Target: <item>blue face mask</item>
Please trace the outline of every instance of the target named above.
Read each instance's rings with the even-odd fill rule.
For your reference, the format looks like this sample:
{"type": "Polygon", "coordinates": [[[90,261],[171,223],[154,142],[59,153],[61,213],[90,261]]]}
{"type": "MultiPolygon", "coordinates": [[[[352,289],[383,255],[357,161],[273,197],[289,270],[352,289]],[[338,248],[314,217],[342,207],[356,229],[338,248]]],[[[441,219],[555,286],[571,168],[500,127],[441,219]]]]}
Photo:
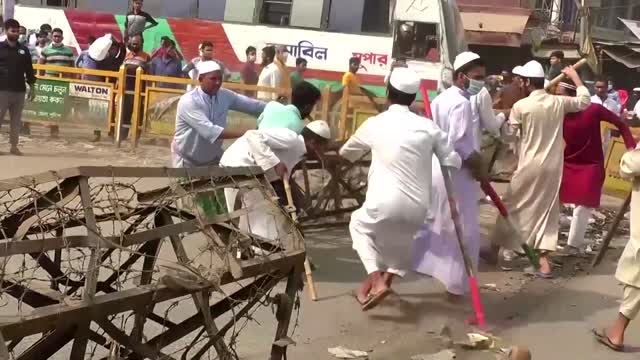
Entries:
{"type": "Polygon", "coordinates": [[[469,85],[467,89],[465,90],[472,96],[477,95],[483,88],[485,84],[485,81],[476,80],[472,79],[468,79],[469,81],[469,85]]]}

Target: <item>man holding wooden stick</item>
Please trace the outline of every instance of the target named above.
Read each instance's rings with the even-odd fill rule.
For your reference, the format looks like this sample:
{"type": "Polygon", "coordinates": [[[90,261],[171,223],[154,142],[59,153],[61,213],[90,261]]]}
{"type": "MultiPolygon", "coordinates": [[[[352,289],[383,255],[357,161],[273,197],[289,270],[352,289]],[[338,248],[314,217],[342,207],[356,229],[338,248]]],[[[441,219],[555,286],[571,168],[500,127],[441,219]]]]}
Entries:
{"type": "MultiPolygon", "coordinates": [[[[543,278],[552,278],[552,267],[546,254],[556,251],[558,238],[559,194],[563,168],[563,121],[565,114],[585,110],[591,103],[589,92],[574,68],[564,68],[563,73],[573,81],[577,88],[577,97],[567,97],[548,94],[545,90],[545,74],[541,64],[532,60],[524,66],[521,72],[529,96],[515,104],[510,115],[510,125],[515,132],[519,132],[520,141],[518,165],[504,197],[504,202],[514,223],[522,232],[528,245],[541,253],[539,270],[533,269],[532,273],[543,278]]],[[[494,232],[491,237],[496,253],[498,249],[494,244],[500,244],[510,250],[518,250],[520,244],[507,244],[501,240],[516,238],[512,233],[512,229],[502,218],[498,218],[494,232]]]]}
{"type": "MultiPolygon", "coordinates": [[[[458,209],[464,229],[462,240],[473,268],[477,267],[480,244],[479,209],[480,188],[477,182],[487,180],[487,170],[480,153],[480,128],[486,126],[500,128],[498,124],[482,124],[479,112],[474,115],[470,99],[483,91],[486,73],[485,65],[479,55],[471,52],[463,52],[457,56],[454,62],[453,85],[434,100],[431,107],[434,123],[446,133],[448,143],[462,159],[462,169],[451,171],[453,189],[457,196],[458,209]]],[[[430,218],[416,238],[414,256],[414,271],[436,278],[445,286],[450,300],[457,300],[467,292],[467,272],[457,240],[457,235],[449,205],[449,198],[446,190],[440,163],[435,158],[432,163],[433,181],[432,190],[433,198],[431,203],[430,218]]]]}
{"type": "Polygon", "coordinates": [[[638,256],[640,249],[640,145],[634,150],[627,153],[621,159],[620,171],[623,177],[633,179],[633,188],[631,206],[630,238],[619,261],[615,278],[624,284],[623,299],[617,319],[606,329],[594,329],[593,334],[600,343],[615,351],[620,352],[624,351],[624,344],[625,332],[631,320],[635,319],[640,311],[640,261],[638,256]]]}

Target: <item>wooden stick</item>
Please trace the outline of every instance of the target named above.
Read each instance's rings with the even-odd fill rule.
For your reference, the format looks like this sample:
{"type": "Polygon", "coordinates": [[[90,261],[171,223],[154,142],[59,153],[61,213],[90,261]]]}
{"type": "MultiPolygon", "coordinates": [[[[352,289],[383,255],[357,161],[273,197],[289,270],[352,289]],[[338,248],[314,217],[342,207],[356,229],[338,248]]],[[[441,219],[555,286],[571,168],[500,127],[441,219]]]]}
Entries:
{"type": "Polygon", "coordinates": [[[460,222],[460,217],[456,205],[454,197],[454,191],[451,179],[447,168],[442,165],[441,169],[447,194],[449,200],[451,215],[456,233],[459,246],[463,259],[465,267],[469,280],[470,293],[472,298],[472,303],[478,325],[482,328],[485,326],[485,316],[481,301],[480,300],[480,294],[476,276],[473,264],[466,250],[463,239],[462,226],[460,222]]]}
{"type": "Polygon", "coordinates": [[[620,223],[624,217],[625,213],[629,210],[632,195],[629,194],[622,205],[613,221],[608,230],[607,234],[604,239],[601,247],[597,255],[592,262],[592,267],[594,268],[600,264],[603,259],[614,236],[618,228],[620,223]]]}
{"type": "MultiPolygon", "coordinates": [[[[566,78],[566,74],[565,76],[564,73],[562,73],[556,77],[549,82],[545,87],[545,90],[548,90],[557,85],[564,79],[566,78]]],[[[573,65],[572,66],[573,69],[577,70],[581,68],[583,66],[588,63],[587,59],[583,58],[573,65]]]]}
{"type": "MultiPolygon", "coordinates": [[[[311,266],[307,256],[304,263],[305,276],[309,287],[309,291],[312,301],[317,301],[317,294],[314,280],[313,279],[311,266]]],[[[284,184],[284,188],[289,206],[289,210],[292,218],[295,223],[297,223],[297,215],[295,206],[293,202],[293,198],[289,180],[286,176],[283,180],[284,184]]]]}

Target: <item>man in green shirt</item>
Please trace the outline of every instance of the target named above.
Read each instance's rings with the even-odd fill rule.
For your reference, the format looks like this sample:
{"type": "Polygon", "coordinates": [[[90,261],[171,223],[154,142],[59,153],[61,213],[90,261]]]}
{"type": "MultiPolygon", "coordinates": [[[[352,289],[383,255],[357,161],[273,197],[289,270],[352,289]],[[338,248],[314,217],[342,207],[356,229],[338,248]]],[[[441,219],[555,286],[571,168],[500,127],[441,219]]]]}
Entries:
{"type": "Polygon", "coordinates": [[[321,97],[320,91],[313,85],[304,81],[293,88],[292,99],[292,104],[286,105],[280,103],[276,101],[272,101],[267,104],[263,112],[257,120],[258,130],[262,130],[272,128],[286,128],[300,134],[305,125],[304,119],[308,117],[321,97]]]}
{"type": "MultiPolygon", "coordinates": [[[[40,61],[41,64],[54,65],[59,66],[74,67],[75,62],[74,59],[74,55],[72,49],[66,46],[62,43],[63,39],[63,31],[58,28],[52,30],[52,43],[42,51],[40,61]]],[[[46,70],[46,76],[58,76],[58,72],[46,70]]]]}
{"type": "Polygon", "coordinates": [[[290,77],[291,81],[291,85],[294,89],[296,86],[304,81],[304,72],[306,71],[307,67],[307,60],[303,58],[297,58],[296,61],[296,71],[292,73],[290,77]]]}

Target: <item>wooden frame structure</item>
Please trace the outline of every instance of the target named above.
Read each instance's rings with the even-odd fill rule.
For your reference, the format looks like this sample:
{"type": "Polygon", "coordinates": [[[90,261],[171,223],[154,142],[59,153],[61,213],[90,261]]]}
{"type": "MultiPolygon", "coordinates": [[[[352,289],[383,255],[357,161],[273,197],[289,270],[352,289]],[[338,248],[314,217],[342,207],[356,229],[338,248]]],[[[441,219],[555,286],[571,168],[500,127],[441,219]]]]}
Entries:
{"type": "Polygon", "coordinates": [[[239,320],[259,304],[266,302],[278,307],[276,336],[271,351],[271,360],[281,360],[285,355],[290,317],[300,289],[305,255],[304,241],[292,220],[276,202],[275,193],[259,168],[221,168],[215,167],[188,169],[103,167],[81,167],[0,181],[0,202],[6,210],[1,219],[0,254],[5,270],[0,281],[0,292],[11,296],[21,309],[15,316],[0,316],[1,353],[13,352],[17,360],[50,358],[73,340],[69,359],[86,359],[88,343],[95,343],[91,358],[101,351],[104,359],[178,359],[169,349],[179,340],[200,329],[199,333],[182,352],[182,357],[199,359],[213,347],[221,359],[236,359],[234,352],[224,339],[239,320]],[[237,189],[239,198],[251,191],[263,193],[264,201],[241,206],[233,211],[213,213],[203,210],[201,199],[210,199],[224,189],[237,189]],[[253,211],[267,211],[274,216],[279,235],[277,239],[265,239],[238,228],[238,221],[253,211]],[[168,303],[176,306],[185,302],[192,303],[197,312],[178,323],[156,311],[168,303]],[[209,267],[197,267],[197,259],[189,254],[195,238],[205,243],[206,249],[198,249],[197,254],[206,254],[210,260],[209,267]],[[286,292],[271,297],[268,293],[282,279],[287,279],[286,292]],[[234,309],[233,315],[221,328],[216,325],[216,319],[234,309]],[[210,304],[210,294],[222,291],[228,295],[210,304]],[[31,262],[34,276],[26,277],[30,272],[17,268],[31,262]],[[79,258],[83,267],[72,269],[71,264],[79,258]],[[36,272],[45,273],[50,285],[40,276],[35,276],[36,272]],[[260,256],[246,249],[262,249],[260,256]],[[135,281],[127,278],[134,273],[139,275],[135,281]]]}
{"type": "Polygon", "coordinates": [[[366,193],[368,169],[370,165],[370,157],[366,155],[358,161],[351,163],[341,158],[338,153],[339,148],[350,136],[354,134],[358,124],[362,123],[363,119],[359,118],[357,114],[368,113],[374,115],[378,113],[378,109],[386,100],[381,98],[372,99],[362,95],[353,95],[349,93],[349,89],[345,87],[342,93],[342,97],[335,101],[326,120],[330,123],[336,142],[331,145],[329,150],[321,155],[322,159],[307,160],[293,172],[299,180],[292,184],[298,193],[303,194],[304,202],[303,206],[304,214],[300,219],[302,227],[311,227],[333,225],[344,225],[344,221],[333,221],[338,217],[348,214],[361,207],[364,202],[366,193]],[[318,190],[310,179],[312,173],[323,173],[321,177],[322,184],[318,190]],[[332,218],[325,223],[322,218],[332,218]]]}

